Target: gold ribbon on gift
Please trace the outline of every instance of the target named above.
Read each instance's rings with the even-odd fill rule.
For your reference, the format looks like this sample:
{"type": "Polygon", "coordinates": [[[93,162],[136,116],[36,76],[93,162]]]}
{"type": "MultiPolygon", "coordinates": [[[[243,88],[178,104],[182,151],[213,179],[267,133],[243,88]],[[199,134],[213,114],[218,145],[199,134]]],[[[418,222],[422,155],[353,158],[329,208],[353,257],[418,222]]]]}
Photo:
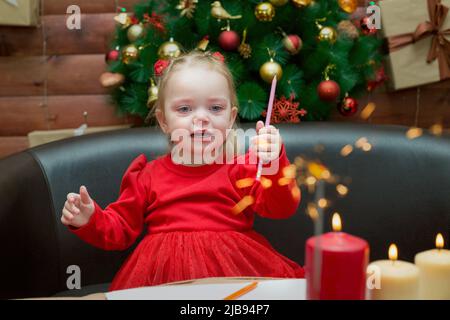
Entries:
{"type": "Polygon", "coordinates": [[[430,63],[438,58],[439,71],[441,80],[443,79],[450,78],[450,41],[445,37],[450,35],[450,29],[441,30],[445,20],[448,14],[449,8],[441,3],[441,0],[428,0],[428,9],[430,21],[421,22],[416,28],[415,32],[390,37],[386,40],[388,41],[389,52],[393,52],[405,46],[416,42],[428,36],[433,36],[427,58],[427,62],[430,63]]]}

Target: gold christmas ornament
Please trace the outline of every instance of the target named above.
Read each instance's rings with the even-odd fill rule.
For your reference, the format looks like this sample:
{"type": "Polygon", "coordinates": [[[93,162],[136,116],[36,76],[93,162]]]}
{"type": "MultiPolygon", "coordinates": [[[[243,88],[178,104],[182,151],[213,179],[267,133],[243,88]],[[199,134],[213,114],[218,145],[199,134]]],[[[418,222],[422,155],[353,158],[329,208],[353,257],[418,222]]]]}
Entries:
{"type": "Polygon", "coordinates": [[[133,62],[137,60],[139,55],[139,51],[137,47],[135,45],[131,44],[123,48],[122,53],[122,59],[123,63],[128,64],[133,62]]]}
{"type": "Polygon", "coordinates": [[[118,15],[114,17],[114,20],[121,25],[122,25],[122,28],[126,28],[131,25],[131,19],[126,12],[123,12],[118,15]]]}
{"type": "Polygon", "coordinates": [[[239,19],[243,17],[241,15],[237,15],[233,16],[224,9],[220,1],[213,1],[215,2],[211,3],[211,14],[212,16],[220,21],[220,20],[233,19],[239,19]]]}
{"type": "Polygon", "coordinates": [[[331,27],[322,27],[319,32],[319,33],[318,37],[319,41],[326,41],[332,43],[333,43],[336,41],[337,37],[337,33],[335,29],[331,27]]]}
{"type": "Polygon", "coordinates": [[[290,0],[269,0],[272,5],[277,6],[283,6],[290,0]]]}
{"type": "Polygon", "coordinates": [[[312,0],[292,0],[292,2],[296,7],[300,8],[308,6],[311,4],[312,0]]]}
{"type": "Polygon", "coordinates": [[[246,59],[250,58],[251,56],[252,49],[250,45],[246,43],[245,44],[247,33],[247,29],[244,29],[243,34],[242,41],[238,48],[238,51],[243,58],[246,59]]]}
{"type": "Polygon", "coordinates": [[[350,21],[348,20],[344,20],[338,23],[337,27],[338,35],[341,37],[347,37],[351,39],[355,39],[359,37],[359,32],[355,25],[350,21]]]}
{"type": "Polygon", "coordinates": [[[196,4],[198,3],[198,0],[180,0],[178,6],[177,4],[176,9],[181,10],[180,15],[181,17],[185,16],[190,19],[191,18],[193,17],[194,12],[196,8],[196,4]]]}
{"type": "Polygon", "coordinates": [[[151,108],[158,98],[158,88],[153,79],[151,79],[151,85],[149,89],[148,90],[148,94],[147,107],[150,108],[151,108]]]}
{"type": "Polygon", "coordinates": [[[158,51],[158,55],[160,59],[166,59],[175,58],[181,55],[181,46],[179,43],[175,42],[173,38],[169,38],[171,39],[169,41],[165,42],[159,47],[158,51]]]}
{"type": "Polygon", "coordinates": [[[338,0],[338,3],[341,9],[346,12],[350,14],[352,13],[356,10],[358,5],[357,0],[338,0]]]}
{"type": "Polygon", "coordinates": [[[137,24],[130,26],[127,31],[127,37],[130,42],[134,42],[144,36],[145,30],[143,25],[141,24],[137,24]]]}
{"type": "Polygon", "coordinates": [[[255,13],[256,18],[260,21],[264,21],[264,22],[268,21],[272,21],[272,20],[275,15],[275,9],[273,5],[271,3],[267,2],[263,2],[256,5],[254,13],[255,13]]]}
{"type": "Polygon", "coordinates": [[[281,65],[276,62],[271,58],[270,61],[267,62],[262,65],[259,71],[261,77],[265,82],[270,83],[272,82],[273,78],[276,74],[278,80],[282,79],[281,78],[283,73],[281,65]]]}

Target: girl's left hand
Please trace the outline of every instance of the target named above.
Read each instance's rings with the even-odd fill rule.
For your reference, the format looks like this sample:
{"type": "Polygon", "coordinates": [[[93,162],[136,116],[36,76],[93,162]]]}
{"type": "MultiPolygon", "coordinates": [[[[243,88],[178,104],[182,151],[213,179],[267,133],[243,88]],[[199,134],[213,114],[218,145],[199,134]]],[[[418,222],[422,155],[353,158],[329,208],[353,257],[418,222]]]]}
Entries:
{"type": "Polygon", "coordinates": [[[265,128],[263,121],[258,121],[256,125],[256,129],[257,135],[252,138],[250,147],[252,150],[257,152],[258,159],[260,159],[265,164],[277,159],[279,156],[282,144],[281,136],[278,129],[271,125],[265,128]]]}

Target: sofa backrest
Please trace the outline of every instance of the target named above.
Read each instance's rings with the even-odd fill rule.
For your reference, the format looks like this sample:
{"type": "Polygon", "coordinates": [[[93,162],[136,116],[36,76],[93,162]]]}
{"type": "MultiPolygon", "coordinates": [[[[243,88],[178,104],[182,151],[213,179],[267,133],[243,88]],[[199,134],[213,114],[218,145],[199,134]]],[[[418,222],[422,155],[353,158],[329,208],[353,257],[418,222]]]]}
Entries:
{"type": "MultiPolygon", "coordinates": [[[[0,267],[0,297],[6,298],[40,296],[48,296],[66,289],[67,268],[73,264],[81,268],[82,285],[109,282],[132,249],[125,252],[105,252],[89,246],[68,231],[60,222],[61,210],[68,192],[76,192],[81,184],[86,185],[91,195],[103,208],[117,198],[121,179],[130,162],[142,152],[150,160],[167,152],[167,138],[154,128],[140,128],[94,134],[60,141],[30,149],[0,161],[0,245],[3,258],[0,267]]],[[[333,173],[350,180],[348,196],[342,198],[338,196],[334,185],[327,184],[326,197],[330,203],[324,217],[326,231],[330,230],[331,214],[336,211],[341,214],[344,231],[364,238],[370,243],[372,260],[386,258],[389,244],[393,241],[399,246],[399,259],[412,261],[415,253],[433,247],[435,233],[441,232],[448,238],[450,223],[450,137],[446,136],[437,138],[426,134],[414,140],[408,140],[405,136],[406,128],[400,127],[327,123],[303,123],[299,125],[279,125],[288,156],[292,162],[298,156],[319,160],[333,173]],[[366,137],[373,147],[369,153],[356,148],[348,157],[342,157],[339,152],[345,144],[354,144],[359,137],[366,137]]],[[[255,229],[266,237],[277,250],[298,263],[303,264],[305,240],[313,234],[313,223],[305,212],[307,204],[315,197],[302,187],[302,202],[296,215],[286,220],[255,219],[255,229]]],[[[244,128],[253,127],[247,124],[244,128]]]]}

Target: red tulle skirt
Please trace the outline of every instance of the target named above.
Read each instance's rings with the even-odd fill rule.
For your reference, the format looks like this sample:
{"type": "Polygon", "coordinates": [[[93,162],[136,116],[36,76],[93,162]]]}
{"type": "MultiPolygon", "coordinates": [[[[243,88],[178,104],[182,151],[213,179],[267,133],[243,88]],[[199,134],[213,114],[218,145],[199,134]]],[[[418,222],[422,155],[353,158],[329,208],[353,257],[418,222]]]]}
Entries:
{"type": "Polygon", "coordinates": [[[111,291],[137,287],[157,285],[171,282],[210,277],[267,277],[304,278],[304,271],[302,267],[275,251],[264,237],[254,231],[245,232],[229,231],[216,232],[212,231],[203,231],[183,232],[177,231],[173,232],[150,234],[145,237],[126,261],[115,277],[109,289],[111,291]]]}

